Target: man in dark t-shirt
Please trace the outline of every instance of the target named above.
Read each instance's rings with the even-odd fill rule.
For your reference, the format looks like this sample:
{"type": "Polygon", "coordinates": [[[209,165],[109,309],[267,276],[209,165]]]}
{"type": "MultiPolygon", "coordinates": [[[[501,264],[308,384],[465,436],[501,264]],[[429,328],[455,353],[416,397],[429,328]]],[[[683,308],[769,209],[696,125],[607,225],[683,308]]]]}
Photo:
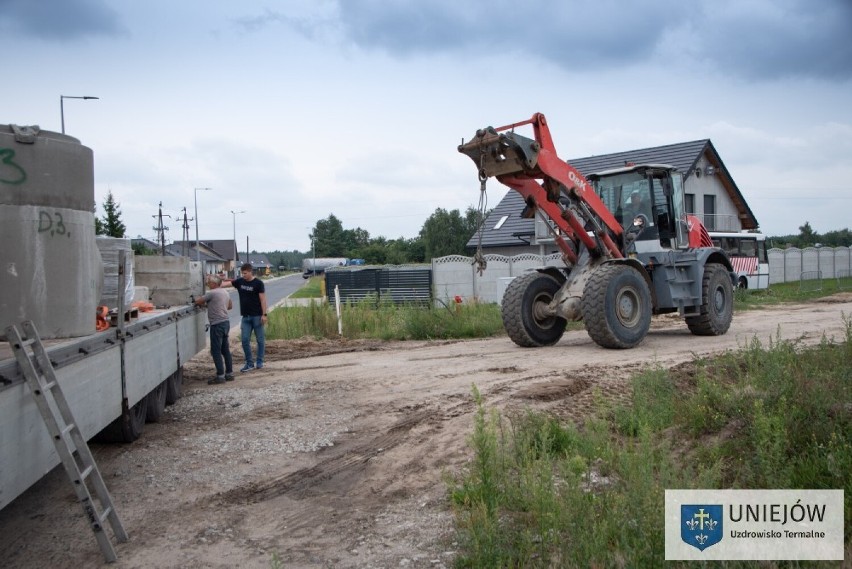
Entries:
{"type": "Polygon", "coordinates": [[[260,370],[263,366],[265,347],[264,326],[267,322],[267,304],[265,292],[265,286],[262,280],[254,277],[251,263],[246,263],[241,266],[241,277],[233,280],[231,284],[238,292],[240,304],[241,322],[241,338],[245,359],[245,364],[240,371],[247,372],[256,368],[260,370]],[[257,342],[257,359],[253,358],[251,346],[251,335],[253,331],[257,342]]]}

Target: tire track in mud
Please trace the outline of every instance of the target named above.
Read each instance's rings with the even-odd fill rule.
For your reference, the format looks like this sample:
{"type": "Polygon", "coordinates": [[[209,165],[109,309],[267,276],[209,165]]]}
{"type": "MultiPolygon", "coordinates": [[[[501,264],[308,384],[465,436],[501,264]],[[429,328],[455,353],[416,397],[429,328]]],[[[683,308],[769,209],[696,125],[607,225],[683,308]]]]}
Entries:
{"type": "Polygon", "coordinates": [[[288,474],[224,492],[219,497],[221,501],[232,503],[257,503],[269,500],[286,494],[290,495],[303,493],[320,484],[364,466],[372,458],[402,443],[410,431],[433,416],[432,410],[424,409],[410,414],[392,426],[383,434],[338,455],[327,459],[314,466],[301,469],[288,474]]]}

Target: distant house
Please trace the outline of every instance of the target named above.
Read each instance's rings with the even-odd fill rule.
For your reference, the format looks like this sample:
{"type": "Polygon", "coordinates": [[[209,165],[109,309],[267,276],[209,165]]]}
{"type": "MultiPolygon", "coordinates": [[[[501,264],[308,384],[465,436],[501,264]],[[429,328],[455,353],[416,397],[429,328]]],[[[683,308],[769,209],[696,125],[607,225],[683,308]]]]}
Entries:
{"type": "MultiPolygon", "coordinates": [[[[141,235],[136,238],[131,238],[131,244],[133,247],[146,249],[158,255],[161,254],[161,247],[159,243],[153,241],[143,237],[141,235]]],[[[167,251],[165,256],[172,256],[172,254],[167,251]]]]}
{"type": "MultiPolygon", "coordinates": [[[[668,164],[674,166],[684,176],[685,208],[687,212],[697,215],[709,231],[736,231],[758,229],[758,222],[715,148],[709,139],[568,160],[566,161],[585,175],[623,167],[628,164],[668,164]]],[[[538,219],[525,219],[520,216],[526,205],[519,193],[510,190],[484,221],[481,239],[484,252],[511,256],[522,253],[550,254],[557,251],[544,224],[538,219]]],[[[477,231],[466,244],[470,250],[477,248],[481,236],[477,231]]],[[[500,183],[491,180],[492,188],[500,183]]]]}
{"type": "MultiPolygon", "coordinates": [[[[257,275],[269,275],[273,273],[273,268],[266,254],[252,253],[248,256],[248,261],[243,260],[243,262],[250,262],[254,269],[254,273],[257,275]]],[[[242,258],[246,258],[244,254],[242,258]]]]}
{"type": "MultiPolygon", "coordinates": [[[[223,272],[227,274],[232,275],[234,271],[244,260],[240,260],[235,241],[232,239],[228,240],[199,240],[199,246],[205,269],[204,273],[210,274],[223,272]]],[[[175,241],[173,245],[177,248],[181,249],[186,248],[191,251],[190,257],[194,259],[196,255],[195,250],[196,241],[175,241]]]]}

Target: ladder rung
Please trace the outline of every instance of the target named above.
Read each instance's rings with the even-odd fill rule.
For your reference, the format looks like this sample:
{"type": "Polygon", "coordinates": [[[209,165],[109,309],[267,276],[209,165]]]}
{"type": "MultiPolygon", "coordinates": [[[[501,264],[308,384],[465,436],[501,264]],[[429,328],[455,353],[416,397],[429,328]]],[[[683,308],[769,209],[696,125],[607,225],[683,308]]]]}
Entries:
{"type": "Polygon", "coordinates": [[[112,506],[108,506],[108,507],[104,509],[104,510],[99,517],[100,522],[103,526],[103,522],[112,514],[112,506]]]}
{"type": "Polygon", "coordinates": [[[75,423],[71,423],[67,425],[66,425],[64,429],[62,429],[61,433],[61,437],[67,434],[77,427],[75,423]]]}
{"type": "Polygon", "coordinates": [[[45,391],[49,391],[55,388],[58,384],[56,380],[54,380],[50,382],[45,384],[44,385],[42,389],[45,391]]]}
{"type": "Polygon", "coordinates": [[[93,469],[93,465],[89,465],[87,468],[80,473],[80,480],[83,481],[92,473],[93,469]]]}

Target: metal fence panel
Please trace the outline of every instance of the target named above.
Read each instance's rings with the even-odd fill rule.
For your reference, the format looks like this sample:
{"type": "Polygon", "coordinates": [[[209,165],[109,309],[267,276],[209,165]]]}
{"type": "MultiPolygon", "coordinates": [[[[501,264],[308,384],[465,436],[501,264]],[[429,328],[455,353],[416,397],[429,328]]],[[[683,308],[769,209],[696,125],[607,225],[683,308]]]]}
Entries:
{"type": "Polygon", "coordinates": [[[341,302],[358,302],[371,297],[378,301],[387,300],[397,303],[430,303],[432,299],[432,271],[430,266],[395,266],[391,267],[351,267],[325,271],[326,291],[329,302],[334,302],[334,289],[338,286],[341,302]]]}
{"type": "Polygon", "coordinates": [[[800,276],[799,287],[799,292],[818,291],[822,290],[822,281],[823,277],[822,272],[817,270],[818,271],[803,271],[800,276]]]}

